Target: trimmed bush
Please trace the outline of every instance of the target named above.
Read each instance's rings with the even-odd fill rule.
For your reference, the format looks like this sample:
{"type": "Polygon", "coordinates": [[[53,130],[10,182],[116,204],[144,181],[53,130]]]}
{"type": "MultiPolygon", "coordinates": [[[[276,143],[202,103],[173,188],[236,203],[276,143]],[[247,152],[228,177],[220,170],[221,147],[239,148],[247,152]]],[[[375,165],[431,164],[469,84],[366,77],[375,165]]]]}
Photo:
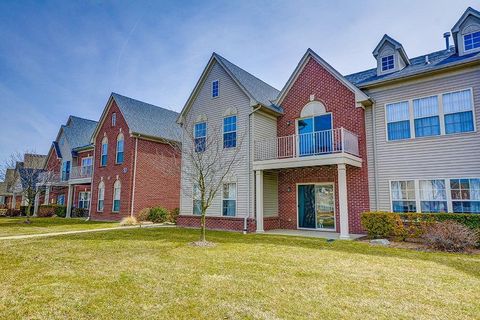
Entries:
{"type": "Polygon", "coordinates": [[[402,219],[402,220],[407,221],[409,220],[409,217],[414,216],[417,221],[423,221],[430,222],[435,221],[439,222],[446,221],[455,221],[464,225],[472,229],[480,229],[480,214],[473,214],[451,213],[418,213],[414,214],[410,213],[398,213],[402,219]]]}
{"type": "Polygon", "coordinates": [[[148,221],[148,218],[151,208],[145,208],[141,210],[136,214],[137,221],[142,221],[140,222],[147,221],[148,221]]]}
{"type": "Polygon", "coordinates": [[[21,211],[17,209],[10,209],[12,208],[8,209],[7,210],[5,214],[6,217],[16,217],[21,216],[21,211]]]}
{"type": "Polygon", "coordinates": [[[72,211],[72,217],[88,217],[88,209],[82,208],[73,208],[72,211]]]}
{"type": "Polygon", "coordinates": [[[120,223],[121,226],[132,226],[138,224],[137,219],[134,217],[126,217],[122,219],[120,223]]]}
{"type": "Polygon", "coordinates": [[[166,221],[169,215],[169,214],[168,210],[162,207],[153,207],[155,208],[151,208],[148,215],[148,221],[150,221],[154,223],[162,223],[166,221]]]}
{"type": "Polygon", "coordinates": [[[405,238],[405,232],[404,227],[399,215],[394,213],[386,212],[366,212],[361,215],[361,221],[362,225],[367,232],[369,238],[390,238],[405,238]]]}
{"type": "Polygon", "coordinates": [[[51,217],[55,215],[59,217],[65,217],[66,215],[66,206],[65,206],[53,204],[51,205],[40,205],[37,212],[37,216],[40,217],[51,217]]]}
{"type": "Polygon", "coordinates": [[[435,223],[429,226],[428,231],[424,234],[423,238],[427,244],[433,249],[451,252],[462,252],[477,245],[479,238],[478,231],[470,228],[458,222],[450,220],[451,221],[444,221],[435,223]]]}
{"type": "Polygon", "coordinates": [[[168,221],[174,223],[178,222],[177,221],[177,219],[179,215],[179,208],[175,208],[170,211],[170,212],[168,221]]]}

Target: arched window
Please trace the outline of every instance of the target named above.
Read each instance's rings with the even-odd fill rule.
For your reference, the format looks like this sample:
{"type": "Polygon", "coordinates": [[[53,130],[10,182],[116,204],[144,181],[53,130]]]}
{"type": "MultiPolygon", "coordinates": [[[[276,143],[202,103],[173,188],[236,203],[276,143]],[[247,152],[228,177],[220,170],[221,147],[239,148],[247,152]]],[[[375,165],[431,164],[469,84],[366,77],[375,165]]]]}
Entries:
{"type": "Polygon", "coordinates": [[[116,180],[115,184],[114,182],[113,199],[113,205],[112,212],[119,212],[120,210],[120,205],[121,187],[121,182],[118,180],[116,180]]]}
{"type": "Polygon", "coordinates": [[[332,130],[332,114],[326,111],[325,105],[318,101],[311,101],[305,105],[301,112],[300,117],[297,121],[297,132],[299,136],[298,148],[300,156],[314,155],[328,153],[332,152],[333,143],[335,140],[334,132],[332,130]]]}
{"type": "Polygon", "coordinates": [[[116,113],[112,113],[111,122],[112,126],[116,126],[116,113]]]}
{"type": "Polygon", "coordinates": [[[108,153],[108,138],[106,137],[104,137],[102,141],[101,152],[101,166],[105,166],[107,165],[108,153]]]}
{"type": "Polygon", "coordinates": [[[124,137],[122,133],[120,133],[117,137],[116,156],[116,163],[119,164],[123,163],[124,157],[124,137]]]}
{"type": "Polygon", "coordinates": [[[104,206],[105,187],[105,185],[103,181],[102,180],[99,184],[98,189],[98,196],[97,211],[99,212],[103,212],[104,206]]]}

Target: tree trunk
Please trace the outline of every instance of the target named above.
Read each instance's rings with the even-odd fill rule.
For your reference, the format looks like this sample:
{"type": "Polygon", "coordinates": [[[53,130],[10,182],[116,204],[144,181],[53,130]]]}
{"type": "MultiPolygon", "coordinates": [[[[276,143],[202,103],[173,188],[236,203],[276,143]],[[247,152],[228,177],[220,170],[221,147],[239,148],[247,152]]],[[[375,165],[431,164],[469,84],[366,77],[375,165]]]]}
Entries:
{"type": "Polygon", "coordinates": [[[206,240],[206,214],[205,210],[202,210],[201,223],[201,235],[200,240],[201,242],[205,242],[206,240]]]}
{"type": "Polygon", "coordinates": [[[26,216],[26,221],[24,222],[29,223],[30,223],[30,216],[31,208],[31,204],[29,203],[27,207],[25,212],[26,216]]]}

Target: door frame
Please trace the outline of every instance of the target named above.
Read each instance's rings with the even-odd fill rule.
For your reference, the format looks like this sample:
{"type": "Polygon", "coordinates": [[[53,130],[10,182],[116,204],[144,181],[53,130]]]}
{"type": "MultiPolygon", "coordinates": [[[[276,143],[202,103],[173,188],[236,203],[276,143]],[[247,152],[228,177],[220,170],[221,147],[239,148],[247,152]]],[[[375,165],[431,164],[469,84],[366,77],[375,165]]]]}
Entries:
{"type": "MultiPolygon", "coordinates": [[[[311,182],[307,183],[296,183],[296,221],[297,229],[300,230],[323,231],[336,232],[337,223],[336,222],[337,215],[336,210],[336,202],[335,183],[333,182],[311,182]],[[298,190],[300,185],[315,185],[313,186],[320,185],[318,186],[324,185],[328,185],[333,187],[333,201],[334,227],[333,229],[323,228],[309,228],[299,227],[299,194],[298,190]]],[[[317,226],[317,215],[315,211],[315,226],[317,226]]],[[[315,205],[316,207],[316,202],[315,205]]]]}

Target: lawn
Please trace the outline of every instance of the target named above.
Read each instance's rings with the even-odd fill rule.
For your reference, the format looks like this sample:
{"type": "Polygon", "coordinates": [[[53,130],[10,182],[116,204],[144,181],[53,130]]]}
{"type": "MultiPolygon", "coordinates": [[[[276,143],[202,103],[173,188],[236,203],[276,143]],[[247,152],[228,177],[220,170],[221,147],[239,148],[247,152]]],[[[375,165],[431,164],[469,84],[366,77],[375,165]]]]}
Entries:
{"type": "Polygon", "coordinates": [[[34,239],[0,241],[0,319],[7,319],[205,319],[478,319],[480,312],[480,256],[457,254],[429,253],[371,246],[366,243],[339,241],[328,243],[322,239],[298,238],[267,235],[247,235],[223,232],[208,232],[208,239],[217,243],[215,248],[190,247],[188,243],[198,239],[198,231],[185,229],[144,228],[112,231],[34,239]]]}
{"type": "Polygon", "coordinates": [[[85,221],[85,219],[75,218],[68,219],[62,218],[31,218],[31,223],[29,224],[24,223],[26,217],[21,217],[19,218],[0,218],[0,237],[22,235],[68,231],[69,231],[104,228],[119,226],[119,223],[105,222],[85,221]]]}

